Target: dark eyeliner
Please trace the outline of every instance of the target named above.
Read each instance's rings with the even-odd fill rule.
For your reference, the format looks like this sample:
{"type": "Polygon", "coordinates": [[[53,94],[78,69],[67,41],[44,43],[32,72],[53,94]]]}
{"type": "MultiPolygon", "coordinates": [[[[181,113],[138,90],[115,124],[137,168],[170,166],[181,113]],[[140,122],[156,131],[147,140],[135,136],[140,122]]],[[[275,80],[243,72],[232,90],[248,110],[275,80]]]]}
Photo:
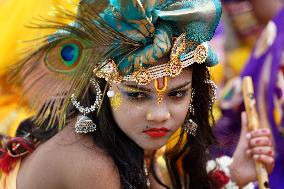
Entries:
{"type": "Polygon", "coordinates": [[[149,97],[147,93],[143,92],[131,92],[125,91],[119,88],[118,88],[121,93],[130,100],[135,101],[142,101],[148,98],[149,97]],[[142,97],[139,97],[139,95],[141,95],[142,93],[142,97]]]}
{"type": "Polygon", "coordinates": [[[169,94],[170,97],[175,98],[182,98],[186,97],[189,93],[189,90],[178,90],[176,91],[171,91],[169,94]],[[181,94],[181,96],[177,96],[177,94],[181,94]]]}

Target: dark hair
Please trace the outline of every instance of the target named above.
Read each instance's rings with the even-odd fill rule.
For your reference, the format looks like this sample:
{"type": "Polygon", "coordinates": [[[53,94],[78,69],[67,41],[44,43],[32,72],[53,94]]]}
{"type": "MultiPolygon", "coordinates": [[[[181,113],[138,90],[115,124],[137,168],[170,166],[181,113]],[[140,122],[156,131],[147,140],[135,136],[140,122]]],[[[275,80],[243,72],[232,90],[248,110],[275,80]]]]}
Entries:
{"type": "MultiPolygon", "coordinates": [[[[206,168],[206,164],[210,157],[207,151],[209,145],[217,143],[211,129],[214,123],[210,102],[211,98],[209,94],[212,89],[206,81],[211,78],[209,72],[205,65],[194,64],[192,67],[192,87],[195,92],[192,103],[194,108],[194,115],[188,112],[187,119],[191,118],[194,122],[198,124],[198,129],[195,137],[194,135],[186,134],[187,141],[183,144],[183,138],[185,131],[183,127],[177,143],[170,151],[165,154],[165,157],[173,188],[207,189],[211,189],[218,188],[214,181],[208,175],[206,168]],[[211,126],[209,120],[211,120],[212,124],[211,126]],[[178,171],[182,170],[182,173],[178,171]]],[[[156,180],[163,185],[157,176],[155,175],[156,180]]],[[[152,165],[152,171],[154,174],[154,166],[152,165]]],[[[166,189],[170,187],[164,185],[166,189]]]]}
{"type": "MultiPolygon", "coordinates": [[[[182,188],[182,187],[194,189],[212,189],[217,188],[209,177],[206,171],[206,163],[208,159],[207,149],[210,144],[214,143],[215,139],[212,133],[209,119],[213,119],[212,112],[210,106],[210,88],[206,81],[211,78],[205,65],[194,64],[192,67],[193,71],[192,78],[192,87],[195,91],[193,98],[193,106],[195,110],[194,115],[187,115],[198,124],[197,136],[187,135],[187,139],[184,145],[181,139],[185,132],[182,128],[179,140],[174,148],[166,153],[165,157],[173,188],[182,188]],[[177,166],[181,165],[183,173],[179,173],[177,166]]],[[[91,117],[98,127],[96,131],[92,134],[94,143],[108,154],[113,160],[118,169],[120,176],[122,188],[137,188],[142,189],[147,188],[147,179],[144,170],[144,151],[124,133],[120,129],[113,118],[110,104],[108,98],[104,98],[98,116],[94,115],[91,117]]],[[[43,127],[37,128],[32,120],[28,119],[21,124],[17,132],[18,137],[25,130],[24,134],[29,130],[34,137],[41,141],[47,140],[58,132],[56,125],[47,130],[43,127]]],[[[92,104],[95,100],[94,90],[90,86],[82,99],[86,106],[92,104]]],[[[166,188],[170,188],[161,182],[158,178],[154,170],[154,165],[155,161],[152,157],[151,171],[158,182],[166,188]]],[[[69,108],[67,120],[73,118],[79,113],[73,108],[69,108]]],[[[103,79],[98,81],[103,91],[107,84],[103,79]]]]}
{"type": "Polygon", "coordinates": [[[198,125],[197,135],[195,137],[191,135],[187,135],[187,144],[184,150],[186,152],[182,160],[183,166],[184,171],[188,177],[188,183],[189,188],[197,188],[201,189],[206,188],[216,188],[214,181],[209,178],[206,169],[206,164],[208,160],[209,156],[207,150],[210,145],[216,143],[215,137],[213,135],[211,128],[213,126],[214,120],[212,113],[212,107],[210,104],[211,99],[210,92],[212,89],[206,81],[211,78],[209,72],[205,65],[193,64],[192,83],[192,87],[195,91],[193,98],[194,115],[189,115],[198,125]],[[210,120],[212,121],[212,125],[210,125],[210,120]]]}

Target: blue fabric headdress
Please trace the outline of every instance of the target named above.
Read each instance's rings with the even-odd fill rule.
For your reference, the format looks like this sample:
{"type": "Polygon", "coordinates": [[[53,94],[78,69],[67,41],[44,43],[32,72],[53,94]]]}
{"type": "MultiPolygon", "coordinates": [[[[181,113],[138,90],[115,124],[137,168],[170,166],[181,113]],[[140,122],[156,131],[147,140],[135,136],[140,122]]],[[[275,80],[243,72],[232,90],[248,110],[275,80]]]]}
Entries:
{"type": "MultiPolygon", "coordinates": [[[[55,120],[59,120],[59,127],[64,125],[67,109],[70,103],[71,94],[76,90],[76,96],[84,93],[88,86],[93,75],[93,70],[99,71],[105,68],[105,62],[111,59],[118,72],[118,79],[122,79],[138,71],[156,66],[159,59],[169,54],[175,58],[171,65],[160,68],[170,70],[170,77],[178,74],[179,70],[175,73],[175,69],[180,61],[184,61],[183,66],[194,63],[192,57],[199,53],[202,58],[202,51],[196,51],[198,46],[210,40],[213,36],[221,15],[221,3],[217,0],[180,0],[176,1],[168,0],[108,0],[83,0],[79,3],[77,16],[65,10],[63,15],[74,21],[72,24],[66,25],[54,22],[46,23],[41,27],[57,28],[58,32],[46,38],[39,47],[18,64],[10,76],[14,81],[22,84],[27,98],[38,113],[36,117],[39,125],[49,118],[49,125],[53,125],[55,120]]],[[[204,62],[208,67],[217,64],[216,56],[205,44],[207,50],[204,62]]],[[[145,72],[134,75],[145,79],[145,72]]]]}
{"type": "MultiPolygon", "coordinates": [[[[187,52],[194,49],[197,45],[211,40],[213,36],[221,15],[221,3],[217,0],[209,0],[167,1],[158,1],[122,0],[111,0],[104,10],[100,12],[101,19],[117,31],[137,42],[142,46],[136,50],[126,55],[119,55],[115,56],[115,61],[119,66],[120,72],[125,75],[129,74],[142,67],[148,67],[155,64],[159,59],[169,53],[173,45],[173,36],[179,37],[184,31],[186,34],[186,41],[188,45],[186,49],[187,52]]],[[[217,57],[209,50],[209,56],[206,65],[211,66],[217,64],[217,57]]],[[[87,0],[80,3],[96,7],[97,1],[87,1],[87,0]]]]}

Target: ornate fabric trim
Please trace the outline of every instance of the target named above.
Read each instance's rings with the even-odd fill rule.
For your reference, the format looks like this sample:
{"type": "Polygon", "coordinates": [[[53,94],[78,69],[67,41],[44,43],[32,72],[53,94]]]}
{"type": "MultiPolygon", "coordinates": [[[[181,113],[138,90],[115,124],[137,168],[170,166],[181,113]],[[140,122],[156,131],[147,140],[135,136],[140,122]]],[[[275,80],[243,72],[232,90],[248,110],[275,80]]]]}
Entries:
{"type": "Polygon", "coordinates": [[[114,61],[115,60],[110,59],[104,62],[102,68],[95,68],[94,72],[98,78],[103,78],[108,81],[115,83],[119,83],[123,81],[134,81],[140,85],[146,85],[153,80],[164,77],[168,76],[175,77],[179,75],[183,69],[195,63],[201,64],[205,62],[207,58],[208,54],[208,46],[207,42],[201,44],[196,47],[196,49],[187,53],[184,52],[186,47],[185,33],[178,37],[173,46],[170,57],[170,61],[168,63],[150,67],[151,68],[142,68],[137,71],[132,73],[132,75],[122,76],[119,73],[117,66],[114,61]]]}

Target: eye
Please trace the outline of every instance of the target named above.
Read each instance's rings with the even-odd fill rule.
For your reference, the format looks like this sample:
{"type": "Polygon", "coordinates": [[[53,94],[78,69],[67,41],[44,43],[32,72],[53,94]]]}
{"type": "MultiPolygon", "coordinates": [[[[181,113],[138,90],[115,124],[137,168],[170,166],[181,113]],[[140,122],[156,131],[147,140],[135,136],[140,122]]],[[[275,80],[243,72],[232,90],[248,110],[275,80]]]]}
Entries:
{"type": "Polygon", "coordinates": [[[174,91],[170,92],[169,96],[173,98],[178,98],[179,99],[183,98],[188,95],[188,91],[186,90],[184,91],[174,91]]]}
{"type": "Polygon", "coordinates": [[[146,99],[148,96],[146,93],[142,92],[125,92],[126,96],[131,100],[141,101],[142,100],[146,99]]]}

